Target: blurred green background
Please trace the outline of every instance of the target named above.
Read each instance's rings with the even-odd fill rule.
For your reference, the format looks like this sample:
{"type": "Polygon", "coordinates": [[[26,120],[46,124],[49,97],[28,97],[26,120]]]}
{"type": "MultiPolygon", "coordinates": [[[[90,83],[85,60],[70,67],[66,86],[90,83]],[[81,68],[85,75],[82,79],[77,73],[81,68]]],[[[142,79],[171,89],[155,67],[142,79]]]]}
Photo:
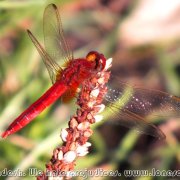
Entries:
{"type": "MultiPolygon", "coordinates": [[[[40,42],[43,44],[42,24],[44,8],[51,3],[55,3],[60,9],[64,31],[75,57],[85,57],[89,51],[94,50],[101,52],[108,58],[113,56],[113,62],[112,73],[129,83],[138,85],[148,88],[153,88],[168,92],[180,97],[180,45],[179,41],[180,33],[180,2],[176,1],[158,0],[154,1],[146,0],[133,1],[127,0],[95,0],[90,1],[86,0],[63,0],[49,1],[38,0],[8,1],[0,1],[0,133],[4,130],[13,119],[38,98],[52,85],[49,76],[41,59],[26,32],[26,29],[30,29],[40,42]]],[[[94,126],[94,133],[90,140],[92,147],[89,154],[85,157],[81,158],[77,161],[77,169],[85,169],[102,168],[105,170],[119,170],[122,174],[121,179],[124,179],[123,173],[125,169],[140,170],[150,170],[154,168],[161,170],[180,170],[180,123],[179,118],[171,118],[167,119],[158,119],[159,126],[166,135],[166,141],[159,141],[149,136],[139,134],[120,126],[116,126],[112,124],[94,126]]],[[[69,115],[75,111],[75,107],[72,103],[67,106],[58,101],[40,115],[26,127],[19,132],[5,139],[0,141],[0,172],[6,168],[10,170],[19,169],[24,172],[28,172],[28,168],[36,168],[41,170],[45,170],[45,165],[51,157],[53,149],[61,143],[59,135],[62,128],[67,126],[69,115]]],[[[132,179],[154,179],[154,177],[136,177],[132,179]]],[[[34,177],[30,176],[22,179],[34,179],[34,177]]],[[[160,177],[157,179],[169,179],[166,177],[160,177]]],[[[5,179],[5,177],[0,177],[0,179],[5,179]]],[[[106,179],[102,177],[98,179],[106,179]]]]}

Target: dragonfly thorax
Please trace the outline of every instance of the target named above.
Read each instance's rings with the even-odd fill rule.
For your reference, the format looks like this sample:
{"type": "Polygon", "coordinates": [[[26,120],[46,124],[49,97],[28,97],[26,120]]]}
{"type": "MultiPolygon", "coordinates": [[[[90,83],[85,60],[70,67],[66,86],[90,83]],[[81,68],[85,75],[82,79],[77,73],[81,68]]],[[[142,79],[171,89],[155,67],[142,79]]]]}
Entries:
{"type": "Polygon", "coordinates": [[[61,76],[59,80],[64,82],[67,85],[72,87],[73,86],[79,86],[82,82],[83,81],[88,78],[91,77],[94,72],[93,67],[94,69],[94,63],[90,62],[85,59],[81,58],[83,59],[75,59],[71,61],[68,63],[66,68],[61,72],[61,76]]]}

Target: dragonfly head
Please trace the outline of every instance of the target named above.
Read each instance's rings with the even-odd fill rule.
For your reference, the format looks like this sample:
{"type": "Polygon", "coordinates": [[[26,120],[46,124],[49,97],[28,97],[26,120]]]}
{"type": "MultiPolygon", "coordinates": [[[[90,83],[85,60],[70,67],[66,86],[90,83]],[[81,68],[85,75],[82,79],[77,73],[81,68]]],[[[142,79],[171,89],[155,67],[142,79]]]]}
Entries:
{"type": "Polygon", "coordinates": [[[103,54],[101,54],[95,51],[92,51],[88,53],[86,57],[87,61],[94,62],[95,62],[95,69],[98,71],[100,71],[104,69],[106,64],[106,59],[103,54]]]}

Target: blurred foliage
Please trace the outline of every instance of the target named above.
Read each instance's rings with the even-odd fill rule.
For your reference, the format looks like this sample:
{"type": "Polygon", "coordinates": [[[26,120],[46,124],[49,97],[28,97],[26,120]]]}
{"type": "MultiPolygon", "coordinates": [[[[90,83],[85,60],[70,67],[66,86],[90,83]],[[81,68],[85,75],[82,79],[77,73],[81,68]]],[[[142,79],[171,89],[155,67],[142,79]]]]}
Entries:
{"type": "MultiPolygon", "coordinates": [[[[26,33],[26,29],[30,29],[40,42],[43,40],[42,21],[43,12],[46,5],[53,2],[60,8],[63,24],[64,31],[74,53],[75,57],[84,57],[91,50],[96,50],[101,52],[107,57],[113,57],[113,63],[112,72],[126,81],[149,88],[153,87],[180,96],[180,46],[177,40],[164,43],[154,43],[131,47],[125,47],[117,37],[122,22],[129,16],[138,3],[138,1],[122,1],[116,5],[115,1],[108,1],[100,0],[91,2],[79,0],[63,0],[45,1],[41,0],[35,1],[31,0],[17,1],[8,1],[0,1],[0,132],[2,132],[13,119],[48,89],[51,85],[47,72],[38,53],[26,33]]],[[[177,118],[167,120],[159,119],[158,122],[162,123],[161,127],[165,132],[167,137],[166,141],[160,141],[148,136],[139,134],[124,128],[111,125],[104,125],[101,123],[93,125],[94,133],[91,139],[92,146],[91,151],[87,156],[79,159],[77,163],[77,169],[96,168],[102,168],[106,170],[118,169],[122,174],[125,169],[146,169],[150,171],[154,168],[161,170],[170,170],[180,169],[180,148],[179,144],[180,134],[180,126],[177,118]]],[[[77,108],[70,105],[66,108],[58,101],[40,115],[26,127],[19,132],[0,142],[0,170],[7,168],[12,170],[19,169],[27,173],[30,167],[37,168],[41,170],[45,170],[45,165],[49,160],[53,150],[61,142],[59,135],[62,128],[67,126],[67,121],[69,117],[68,113],[63,115],[64,108],[71,113],[77,108]]],[[[35,177],[27,177],[27,179],[32,179],[35,177]]],[[[141,176],[135,179],[143,179],[141,176]]],[[[105,115],[107,119],[111,116],[105,115]]],[[[153,179],[152,176],[147,179],[153,179]]]]}

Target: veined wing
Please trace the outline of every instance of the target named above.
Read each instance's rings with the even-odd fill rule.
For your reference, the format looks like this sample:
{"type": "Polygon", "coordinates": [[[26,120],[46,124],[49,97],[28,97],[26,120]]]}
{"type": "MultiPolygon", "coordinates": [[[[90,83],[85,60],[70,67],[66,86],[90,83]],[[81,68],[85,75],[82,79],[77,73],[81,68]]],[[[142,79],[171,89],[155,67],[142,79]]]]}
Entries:
{"type": "MultiPolygon", "coordinates": [[[[125,127],[133,129],[137,131],[138,132],[143,133],[149,135],[150,135],[159,139],[165,139],[166,136],[164,134],[160,129],[151,123],[146,121],[146,119],[130,111],[125,108],[120,111],[119,110],[118,106],[112,104],[108,106],[112,114],[114,119],[113,118],[113,123],[121,125],[125,127]]],[[[110,122],[112,122],[111,120],[110,122]]]]}
{"type": "Polygon", "coordinates": [[[44,12],[43,19],[43,27],[44,35],[45,51],[44,49],[35,37],[29,30],[27,31],[29,36],[36,47],[43,60],[44,64],[45,64],[50,76],[51,80],[53,84],[56,82],[57,75],[61,72],[61,68],[57,63],[58,60],[62,59],[67,61],[73,59],[73,57],[72,53],[69,49],[68,44],[65,39],[64,37],[63,30],[60,18],[60,15],[57,8],[55,4],[51,4],[46,7],[46,8],[44,12]]]}
{"type": "Polygon", "coordinates": [[[56,78],[57,74],[61,71],[61,68],[44,49],[35,37],[31,32],[32,31],[27,30],[28,34],[32,41],[42,58],[44,63],[45,64],[51,79],[52,83],[54,84],[56,82],[56,78]]]}
{"type": "Polygon", "coordinates": [[[145,116],[150,115],[162,117],[175,116],[180,116],[180,98],[176,97],[164,92],[156,90],[150,89],[145,89],[132,86],[125,83],[118,82],[116,78],[112,77],[110,81],[111,85],[108,88],[108,92],[105,97],[105,100],[108,101],[108,107],[115,116],[117,120],[116,122],[121,125],[131,128],[133,127],[139,131],[162,139],[164,136],[162,132],[157,127],[150,123],[145,120],[145,116]]]}
{"type": "Polygon", "coordinates": [[[45,48],[46,50],[53,60],[57,61],[62,59],[68,61],[73,59],[72,51],[70,51],[68,44],[65,39],[62,26],[60,15],[57,8],[55,4],[51,4],[47,6],[44,12],[43,21],[44,38],[45,48]]]}

